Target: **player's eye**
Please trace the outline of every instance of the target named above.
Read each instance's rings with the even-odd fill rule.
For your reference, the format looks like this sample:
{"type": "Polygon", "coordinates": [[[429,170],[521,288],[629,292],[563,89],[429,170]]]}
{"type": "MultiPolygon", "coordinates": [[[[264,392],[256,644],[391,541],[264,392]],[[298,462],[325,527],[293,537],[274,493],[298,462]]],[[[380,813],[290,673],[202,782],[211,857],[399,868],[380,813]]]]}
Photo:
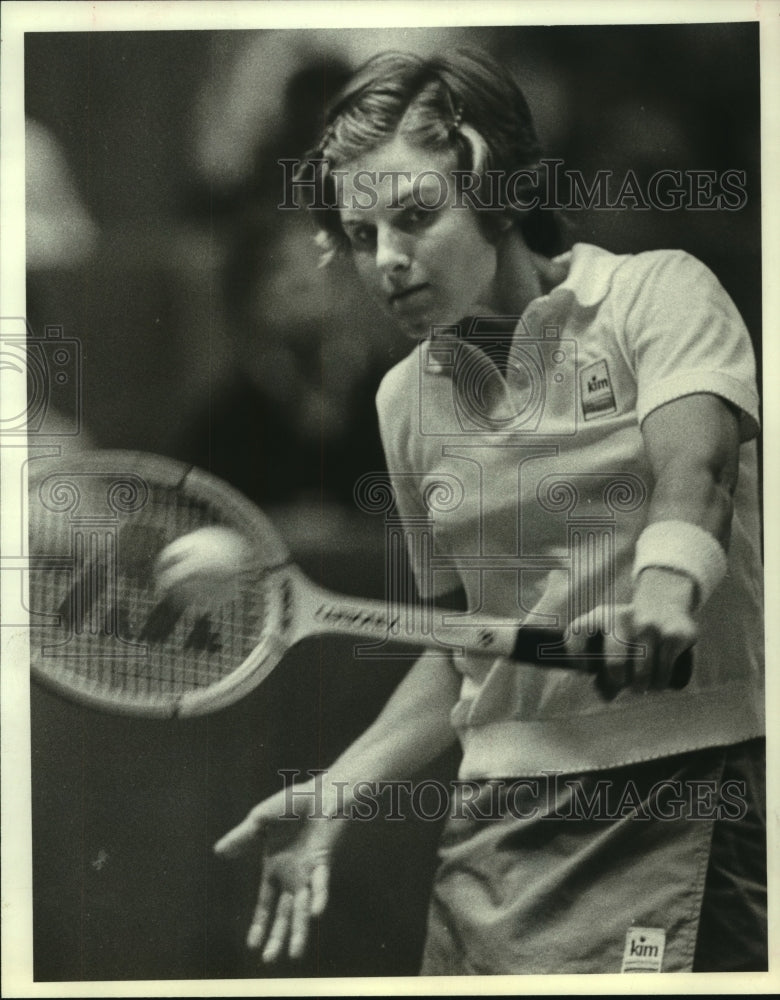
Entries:
{"type": "Polygon", "coordinates": [[[376,233],[374,227],[366,225],[357,225],[347,227],[346,233],[352,247],[357,250],[371,250],[375,247],[376,241],[376,233]]]}
{"type": "Polygon", "coordinates": [[[433,222],[437,214],[434,209],[417,206],[410,206],[403,211],[400,223],[401,227],[407,230],[418,230],[424,228],[433,222]]]}

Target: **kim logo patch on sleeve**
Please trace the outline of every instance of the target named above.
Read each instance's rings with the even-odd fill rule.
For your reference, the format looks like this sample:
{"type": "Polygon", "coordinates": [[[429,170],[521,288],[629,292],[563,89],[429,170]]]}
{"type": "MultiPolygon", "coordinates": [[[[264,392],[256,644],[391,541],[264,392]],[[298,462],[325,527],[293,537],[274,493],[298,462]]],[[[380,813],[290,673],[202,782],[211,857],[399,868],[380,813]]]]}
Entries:
{"type": "Polygon", "coordinates": [[[584,368],[580,373],[580,393],[584,418],[587,420],[606,415],[615,413],[617,409],[616,402],[606,359],[602,359],[584,368]]]}
{"type": "Polygon", "coordinates": [[[622,965],[621,973],[643,972],[652,973],[661,973],[665,946],[665,930],[660,928],[631,927],[627,932],[622,965]]]}

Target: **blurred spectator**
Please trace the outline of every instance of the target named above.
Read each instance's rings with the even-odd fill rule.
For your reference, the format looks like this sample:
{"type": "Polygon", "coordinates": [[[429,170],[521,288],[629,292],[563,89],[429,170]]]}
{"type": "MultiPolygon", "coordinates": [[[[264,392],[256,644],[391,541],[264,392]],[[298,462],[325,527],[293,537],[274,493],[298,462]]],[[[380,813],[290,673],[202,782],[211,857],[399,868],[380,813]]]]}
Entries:
{"type": "Polygon", "coordinates": [[[52,382],[54,375],[50,367],[50,351],[45,349],[28,356],[27,400],[31,443],[57,446],[61,449],[91,446],[81,411],[81,355],[67,319],[68,308],[48,294],[47,275],[55,271],[73,273],[92,259],[98,243],[99,229],[82,200],[64,150],[52,132],[37,121],[27,117],[25,127],[27,318],[29,328],[35,338],[44,338],[44,324],[54,321],[60,329],[68,359],[59,366],[58,376],[65,382],[63,387],[52,382]]]}
{"type": "Polygon", "coordinates": [[[36,271],[57,267],[74,267],[85,261],[93,251],[97,242],[98,230],[79,194],[63,149],[53,134],[37,121],[27,118],[25,130],[26,231],[26,264],[28,271],[36,271]]]}

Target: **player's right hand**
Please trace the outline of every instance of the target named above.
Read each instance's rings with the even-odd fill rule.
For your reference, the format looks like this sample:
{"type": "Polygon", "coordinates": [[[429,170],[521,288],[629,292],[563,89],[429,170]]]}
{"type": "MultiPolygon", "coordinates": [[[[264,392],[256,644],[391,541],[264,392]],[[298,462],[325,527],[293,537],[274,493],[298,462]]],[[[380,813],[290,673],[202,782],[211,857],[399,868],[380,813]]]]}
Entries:
{"type": "Polygon", "coordinates": [[[300,958],[306,949],[312,920],[320,916],[327,906],[332,853],[343,823],[336,819],[306,814],[314,801],[314,781],[296,787],[297,817],[286,811],[285,792],[280,792],[254,807],[243,821],[218,841],[214,848],[216,853],[227,858],[234,858],[260,845],[263,855],[261,881],[257,903],[247,937],[247,947],[260,951],[263,962],[272,963],[285,953],[292,959],[300,958]]]}
{"type": "Polygon", "coordinates": [[[688,577],[653,567],[640,574],[632,602],[611,607],[599,606],[576,619],[570,625],[572,636],[568,644],[571,651],[584,654],[586,666],[595,676],[597,690],[607,700],[611,700],[626,688],[636,693],[684,687],[692,669],[692,649],[698,637],[697,626],[691,613],[692,585],[688,577]],[[603,630],[603,622],[611,622],[611,629],[603,630]]]}

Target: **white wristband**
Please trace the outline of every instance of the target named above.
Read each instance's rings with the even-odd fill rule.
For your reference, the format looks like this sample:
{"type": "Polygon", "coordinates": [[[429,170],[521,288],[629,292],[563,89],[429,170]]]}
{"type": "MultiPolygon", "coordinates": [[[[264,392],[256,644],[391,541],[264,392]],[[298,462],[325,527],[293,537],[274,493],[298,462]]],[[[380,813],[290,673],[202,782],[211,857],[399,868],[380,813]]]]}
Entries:
{"type": "Polygon", "coordinates": [[[726,575],[728,564],[726,553],[721,545],[711,533],[695,524],[679,520],[668,520],[649,524],[640,535],[636,545],[633,577],[634,581],[644,569],[651,567],[665,568],[687,575],[695,582],[698,592],[696,604],[700,607],[705,604],[726,575]]]}

